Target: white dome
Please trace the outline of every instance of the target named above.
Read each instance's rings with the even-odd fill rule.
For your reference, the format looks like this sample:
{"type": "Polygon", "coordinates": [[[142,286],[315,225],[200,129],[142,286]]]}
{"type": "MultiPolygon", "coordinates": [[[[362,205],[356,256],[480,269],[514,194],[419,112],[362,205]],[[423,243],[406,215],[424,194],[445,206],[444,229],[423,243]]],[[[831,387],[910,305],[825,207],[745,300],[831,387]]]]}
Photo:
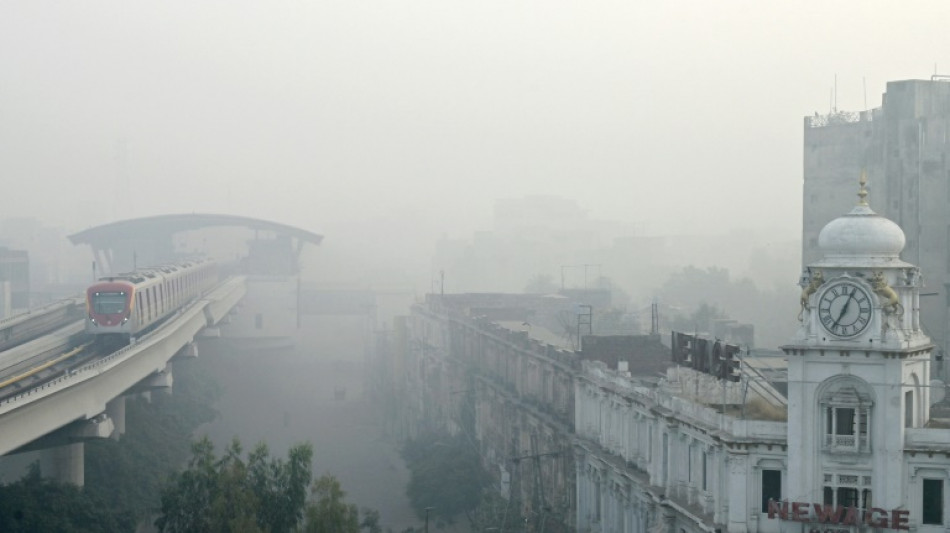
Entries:
{"type": "Polygon", "coordinates": [[[905,245],[906,239],[903,231],[895,222],[877,214],[866,205],[858,205],[850,212],[829,222],[821,231],[818,238],[818,245],[826,257],[889,257],[898,258],[905,245]]]}

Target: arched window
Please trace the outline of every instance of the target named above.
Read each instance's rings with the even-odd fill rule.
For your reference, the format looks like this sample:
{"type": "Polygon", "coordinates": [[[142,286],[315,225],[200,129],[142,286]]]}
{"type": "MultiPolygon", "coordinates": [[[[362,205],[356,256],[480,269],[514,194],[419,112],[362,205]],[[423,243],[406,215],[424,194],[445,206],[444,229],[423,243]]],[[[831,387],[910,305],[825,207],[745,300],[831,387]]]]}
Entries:
{"type": "Polygon", "coordinates": [[[825,450],[833,452],[868,453],[871,449],[870,437],[871,412],[873,403],[869,387],[858,378],[849,376],[832,378],[822,385],[822,391],[819,396],[820,417],[823,438],[822,443],[825,450]]]}

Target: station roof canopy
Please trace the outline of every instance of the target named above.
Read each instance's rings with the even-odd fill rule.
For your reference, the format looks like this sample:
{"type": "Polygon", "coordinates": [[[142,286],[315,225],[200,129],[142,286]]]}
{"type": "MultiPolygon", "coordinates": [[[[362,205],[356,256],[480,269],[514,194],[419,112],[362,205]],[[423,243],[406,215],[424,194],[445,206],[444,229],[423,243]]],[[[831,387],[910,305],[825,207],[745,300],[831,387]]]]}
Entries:
{"type": "Polygon", "coordinates": [[[230,226],[246,227],[250,229],[268,231],[298,239],[300,243],[320,244],[324,236],[300,228],[265,220],[233,215],[207,214],[170,214],[118,221],[90,228],[69,236],[70,241],[76,245],[87,244],[95,248],[109,248],[109,243],[125,239],[132,235],[139,237],[156,238],[168,237],[178,232],[195,230],[209,227],[230,226]]]}

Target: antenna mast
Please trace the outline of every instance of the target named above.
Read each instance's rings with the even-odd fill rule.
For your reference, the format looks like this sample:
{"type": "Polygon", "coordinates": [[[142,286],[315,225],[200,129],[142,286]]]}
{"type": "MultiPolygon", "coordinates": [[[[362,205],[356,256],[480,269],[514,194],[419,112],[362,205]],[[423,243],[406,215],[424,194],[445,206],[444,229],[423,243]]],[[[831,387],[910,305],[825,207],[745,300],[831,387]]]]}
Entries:
{"type": "Polygon", "coordinates": [[[654,297],[651,307],[651,335],[659,335],[659,326],[658,305],[657,301],[654,297]]]}

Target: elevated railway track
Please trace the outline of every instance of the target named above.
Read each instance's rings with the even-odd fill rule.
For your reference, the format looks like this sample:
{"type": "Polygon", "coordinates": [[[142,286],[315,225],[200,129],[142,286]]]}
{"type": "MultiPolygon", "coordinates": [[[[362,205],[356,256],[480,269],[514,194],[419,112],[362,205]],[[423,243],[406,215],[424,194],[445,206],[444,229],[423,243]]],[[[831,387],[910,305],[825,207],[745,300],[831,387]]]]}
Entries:
{"type": "MultiPolygon", "coordinates": [[[[116,349],[115,345],[94,341],[83,332],[83,321],[69,323],[50,333],[0,352],[0,455],[14,452],[55,430],[80,423],[113,427],[106,414],[108,405],[144,380],[158,378],[166,387],[171,384],[169,361],[185,347],[190,345],[201,330],[217,323],[229,313],[246,292],[244,277],[227,278],[200,298],[185,306],[153,330],[137,338],[129,345],[116,349]]],[[[82,485],[80,474],[70,480],[82,485]]]]}

